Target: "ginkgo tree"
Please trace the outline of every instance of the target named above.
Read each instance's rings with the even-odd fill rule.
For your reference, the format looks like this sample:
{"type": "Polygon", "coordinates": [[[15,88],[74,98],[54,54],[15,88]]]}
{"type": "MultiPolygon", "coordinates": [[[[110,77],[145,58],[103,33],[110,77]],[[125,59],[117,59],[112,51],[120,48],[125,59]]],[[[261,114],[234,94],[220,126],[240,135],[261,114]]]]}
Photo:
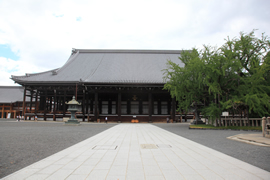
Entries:
{"type": "Polygon", "coordinates": [[[186,66],[180,67],[178,64],[168,61],[168,67],[164,71],[164,77],[167,82],[164,86],[164,89],[168,90],[173,98],[174,96],[178,102],[178,111],[183,110],[188,111],[193,108],[196,117],[196,121],[199,121],[199,113],[214,119],[220,119],[221,112],[226,110],[232,113],[238,113],[243,111],[247,114],[263,116],[268,114],[270,109],[270,51],[270,42],[268,37],[263,34],[261,38],[256,38],[253,30],[250,34],[240,33],[240,38],[227,39],[223,46],[216,48],[205,46],[202,50],[194,49],[190,51],[184,51],[179,58],[186,66]]]}

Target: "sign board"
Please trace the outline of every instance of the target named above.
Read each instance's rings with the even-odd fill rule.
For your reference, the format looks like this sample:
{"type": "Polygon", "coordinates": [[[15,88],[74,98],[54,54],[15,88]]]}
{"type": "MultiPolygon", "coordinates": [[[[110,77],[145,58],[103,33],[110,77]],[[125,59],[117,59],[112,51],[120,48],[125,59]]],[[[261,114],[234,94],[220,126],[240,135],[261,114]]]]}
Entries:
{"type": "Polygon", "coordinates": [[[229,112],[222,112],[222,116],[229,116],[229,112]]]}

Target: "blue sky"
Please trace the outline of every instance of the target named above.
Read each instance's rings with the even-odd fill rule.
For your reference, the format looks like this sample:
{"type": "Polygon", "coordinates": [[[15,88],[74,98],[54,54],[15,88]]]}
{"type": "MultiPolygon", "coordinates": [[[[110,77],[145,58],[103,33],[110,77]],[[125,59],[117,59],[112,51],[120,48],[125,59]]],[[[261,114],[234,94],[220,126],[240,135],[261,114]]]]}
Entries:
{"type": "Polygon", "coordinates": [[[13,52],[10,47],[9,45],[0,44],[0,57],[3,57],[15,60],[15,61],[19,59],[19,56],[17,55],[18,53],[13,52]]]}
{"type": "Polygon", "coordinates": [[[188,0],[113,0],[71,0],[67,1],[61,0],[48,0],[44,1],[28,0],[21,1],[9,0],[0,0],[0,85],[14,85],[14,81],[10,80],[11,75],[23,75],[26,73],[33,73],[45,71],[61,67],[66,62],[70,55],[72,48],[85,49],[166,49],[176,50],[189,49],[193,47],[201,48],[203,44],[215,46],[219,46],[223,44],[226,37],[234,38],[238,36],[240,31],[248,33],[254,29],[258,29],[255,34],[259,37],[263,31],[266,35],[270,35],[270,1],[264,0],[188,0]]]}

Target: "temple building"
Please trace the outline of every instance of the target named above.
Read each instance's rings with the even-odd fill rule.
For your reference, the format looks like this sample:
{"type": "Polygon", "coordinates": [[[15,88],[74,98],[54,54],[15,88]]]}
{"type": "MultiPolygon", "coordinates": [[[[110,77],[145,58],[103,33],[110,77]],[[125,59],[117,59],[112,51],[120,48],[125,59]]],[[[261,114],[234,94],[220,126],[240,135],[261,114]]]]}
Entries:
{"type": "Polygon", "coordinates": [[[163,78],[163,69],[167,68],[166,62],[170,60],[178,64],[183,67],[185,65],[178,59],[182,51],[176,50],[101,50],[79,49],[73,49],[71,55],[65,64],[60,68],[44,72],[32,74],[27,74],[23,76],[12,76],[13,80],[24,87],[24,100],[29,96],[31,103],[35,103],[35,111],[29,111],[24,105],[23,110],[23,114],[28,117],[38,116],[40,118],[56,120],[71,116],[67,110],[66,102],[72,99],[73,95],[81,104],[81,109],[76,113],[77,118],[83,121],[103,121],[106,116],[109,122],[129,122],[134,118],[141,122],[166,122],[167,117],[175,121],[180,117],[176,113],[176,104],[175,99],[170,96],[169,92],[163,89],[165,82],[163,78]]]}
{"type": "Polygon", "coordinates": [[[35,106],[33,104],[30,104],[30,99],[28,96],[23,102],[23,98],[24,88],[20,86],[0,86],[0,118],[16,118],[16,116],[20,116],[24,113],[22,113],[23,109],[23,105],[28,111],[34,111],[35,106]],[[22,104],[26,103],[25,104],[25,105],[22,104]]]}

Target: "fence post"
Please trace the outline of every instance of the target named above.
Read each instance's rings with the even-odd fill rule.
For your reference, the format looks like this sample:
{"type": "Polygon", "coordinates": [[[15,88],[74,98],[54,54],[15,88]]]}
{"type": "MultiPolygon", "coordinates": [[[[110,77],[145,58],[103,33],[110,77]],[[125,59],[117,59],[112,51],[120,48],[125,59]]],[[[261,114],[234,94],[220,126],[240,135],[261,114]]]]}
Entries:
{"type": "Polygon", "coordinates": [[[266,117],[263,117],[262,120],[262,129],[263,137],[265,137],[265,131],[266,121],[266,117]]]}

